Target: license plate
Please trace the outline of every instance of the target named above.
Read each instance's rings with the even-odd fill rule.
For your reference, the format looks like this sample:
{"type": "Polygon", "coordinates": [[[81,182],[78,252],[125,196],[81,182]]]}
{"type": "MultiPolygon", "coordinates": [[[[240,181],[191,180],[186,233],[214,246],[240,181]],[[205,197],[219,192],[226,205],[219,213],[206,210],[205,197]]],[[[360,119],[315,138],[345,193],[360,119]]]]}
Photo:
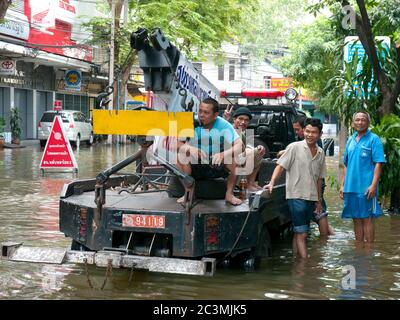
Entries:
{"type": "Polygon", "coordinates": [[[123,214],[122,221],[122,226],[125,227],[129,227],[150,228],[157,228],[164,229],[165,227],[165,216],[157,215],[149,215],[129,214],[123,214]]]}

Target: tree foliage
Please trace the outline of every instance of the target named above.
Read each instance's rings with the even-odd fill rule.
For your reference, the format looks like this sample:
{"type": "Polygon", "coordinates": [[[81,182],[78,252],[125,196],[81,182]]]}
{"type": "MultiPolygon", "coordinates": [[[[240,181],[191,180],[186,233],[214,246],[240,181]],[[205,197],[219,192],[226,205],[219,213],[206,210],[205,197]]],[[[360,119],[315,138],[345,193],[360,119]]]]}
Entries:
{"type": "Polygon", "coordinates": [[[368,1],[324,0],[317,3],[309,9],[315,13],[328,6],[333,14],[330,18],[320,18],[311,26],[305,27],[305,32],[311,38],[296,43],[296,38],[292,38],[293,56],[283,63],[286,72],[297,81],[312,91],[315,97],[319,98],[318,104],[324,110],[337,115],[349,125],[354,111],[364,108],[372,114],[376,132],[383,138],[388,163],[384,167],[382,178],[383,192],[391,195],[392,207],[400,206],[400,202],[398,198],[400,188],[398,171],[391,169],[398,166],[399,145],[398,136],[399,118],[395,116],[388,116],[394,113],[400,114],[398,99],[400,92],[400,66],[399,31],[400,11],[397,0],[368,1]],[[343,62],[343,54],[344,38],[348,35],[357,35],[366,51],[366,55],[361,59],[356,51],[352,61],[348,63],[343,62]],[[355,29],[343,28],[343,22],[345,17],[342,8],[350,5],[354,7],[355,29]],[[391,40],[391,50],[385,50],[381,43],[374,38],[378,36],[389,36],[391,40]],[[360,60],[362,67],[361,72],[356,68],[360,60]],[[328,45],[335,42],[337,45],[328,45]]]}
{"type": "Polygon", "coordinates": [[[380,120],[382,121],[371,130],[378,135],[381,139],[384,146],[384,150],[387,163],[391,164],[383,166],[382,178],[381,179],[383,191],[384,194],[388,194],[391,191],[400,188],[400,118],[395,115],[386,115],[380,120]]]}
{"type": "Polygon", "coordinates": [[[246,28],[242,30],[242,40],[244,51],[249,53],[256,58],[263,59],[267,56],[274,57],[287,47],[288,41],[291,33],[302,25],[308,14],[306,10],[309,1],[299,0],[258,0],[258,10],[256,14],[246,15],[246,28]]]}
{"type": "MultiPolygon", "coordinates": [[[[129,45],[131,32],[141,27],[149,29],[160,28],[167,37],[190,59],[200,59],[205,53],[212,54],[216,53],[223,42],[238,41],[246,28],[246,21],[245,17],[253,15],[257,7],[257,0],[212,0],[208,1],[192,0],[153,0],[129,1],[128,22],[121,27],[121,12],[123,0],[116,0],[115,47],[115,59],[117,66],[116,73],[122,80],[121,87],[123,91],[128,78],[130,70],[135,60],[136,56],[130,49],[129,45]]],[[[110,42],[111,27],[111,18],[97,17],[85,25],[93,32],[92,44],[107,46],[110,42]]],[[[106,16],[110,12],[111,0],[98,6],[106,16]]],[[[125,92],[120,92],[122,98],[125,92]]]]}

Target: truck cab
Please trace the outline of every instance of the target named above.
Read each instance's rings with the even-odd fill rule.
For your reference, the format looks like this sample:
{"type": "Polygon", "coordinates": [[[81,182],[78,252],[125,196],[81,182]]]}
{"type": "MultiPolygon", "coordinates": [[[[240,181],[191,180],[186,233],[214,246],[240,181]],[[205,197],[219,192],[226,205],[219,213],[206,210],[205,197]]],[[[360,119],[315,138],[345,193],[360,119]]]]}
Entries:
{"type": "Polygon", "coordinates": [[[229,104],[235,105],[233,111],[240,107],[246,107],[250,110],[252,117],[248,127],[254,134],[254,146],[261,145],[266,149],[265,158],[275,158],[278,152],[285,149],[288,144],[296,141],[296,135],[293,126],[294,119],[301,115],[306,116],[304,112],[297,109],[294,102],[285,98],[285,92],[273,89],[256,89],[246,88],[238,92],[231,92],[221,91],[221,98],[227,100],[230,104],[224,103],[221,112],[221,116],[229,104]]]}

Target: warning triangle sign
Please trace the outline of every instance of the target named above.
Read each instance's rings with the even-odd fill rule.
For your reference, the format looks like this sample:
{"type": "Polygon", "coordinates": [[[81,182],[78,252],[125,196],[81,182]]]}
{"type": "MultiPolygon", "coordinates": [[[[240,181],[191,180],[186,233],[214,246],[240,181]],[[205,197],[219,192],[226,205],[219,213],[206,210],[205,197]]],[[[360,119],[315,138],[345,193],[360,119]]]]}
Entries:
{"type": "Polygon", "coordinates": [[[65,137],[64,129],[62,125],[62,121],[60,116],[56,116],[54,119],[51,130],[50,135],[47,141],[40,165],[40,169],[47,168],[78,168],[70,143],[65,137]]]}

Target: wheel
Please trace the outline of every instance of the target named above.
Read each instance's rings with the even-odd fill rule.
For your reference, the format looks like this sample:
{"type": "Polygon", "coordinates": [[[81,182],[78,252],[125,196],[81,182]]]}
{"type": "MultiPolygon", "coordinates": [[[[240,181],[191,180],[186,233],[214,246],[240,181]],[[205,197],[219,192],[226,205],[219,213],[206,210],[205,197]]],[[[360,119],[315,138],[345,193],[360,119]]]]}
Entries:
{"type": "Polygon", "coordinates": [[[257,259],[253,255],[249,255],[249,256],[244,262],[243,266],[245,271],[248,272],[253,272],[256,267],[257,263],[257,259]]]}
{"type": "Polygon", "coordinates": [[[260,263],[262,258],[267,258],[272,256],[272,248],[270,234],[268,228],[266,224],[264,224],[260,233],[255,251],[255,257],[256,261],[254,262],[258,265],[260,263]]]}
{"type": "Polygon", "coordinates": [[[75,240],[72,240],[71,246],[71,250],[78,251],[92,251],[84,245],[80,243],[75,240]]]}
{"type": "Polygon", "coordinates": [[[265,148],[265,152],[266,151],[264,156],[262,157],[265,158],[269,158],[270,156],[270,154],[269,149],[267,145],[262,139],[255,137],[254,140],[254,147],[257,147],[259,145],[263,146],[265,148]]]}
{"type": "Polygon", "coordinates": [[[93,144],[94,140],[94,135],[92,131],[90,134],[89,140],[87,141],[87,145],[89,145],[89,146],[93,144]]]}
{"type": "Polygon", "coordinates": [[[76,138],[76,141],[73,142],[73,145],[77,148],[79,148],[80,144],[80,134],[78,134],[76,138]]]}
{"type": "Polygon", "coordinates": [[[47,140],[40,140],[40,147],[44,148],[46,145],[47,140]]]}

